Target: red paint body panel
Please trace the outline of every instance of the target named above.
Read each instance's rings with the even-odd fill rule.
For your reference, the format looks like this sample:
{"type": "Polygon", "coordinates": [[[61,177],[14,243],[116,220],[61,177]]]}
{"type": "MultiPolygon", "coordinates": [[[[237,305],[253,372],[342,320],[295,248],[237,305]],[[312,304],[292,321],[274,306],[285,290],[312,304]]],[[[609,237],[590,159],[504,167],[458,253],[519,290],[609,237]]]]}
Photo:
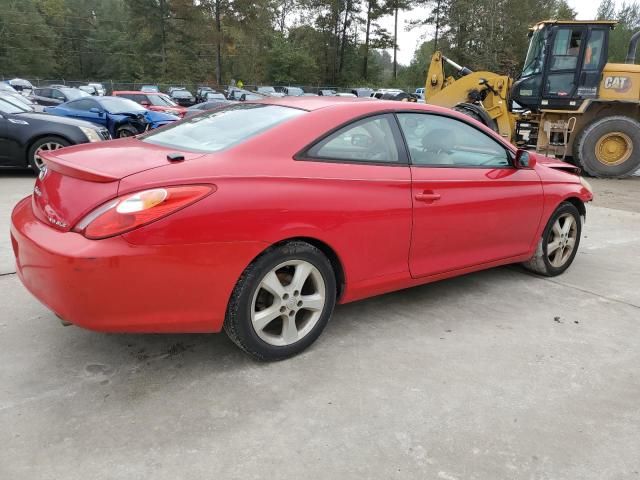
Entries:
{"type": "Polygon", "coordinates": [[[249,262],[268,245],[260,242],[224,242],[200,244],[157,246],[140,246],[129,244],[122,236],[93,242],[74,232],[60,232],[44,224],[33,216],[30,200],[25,199],[17,205],[12,215],[13,221],[11,232],[19,275],[25,286],[50,309],[69,322],[92,330],[116,332],[216,332],[221,329],[228,299],[238,277],[249,262]]]}
{"type": "Polygon", "coordinates": [[[540,178],[534,170],[519,170],[511,168],[488,169],[482,168],[430,168],[412,167],[414,202],[414,225],[410,264],[412,276],[417,277],[437,274],[526,254],[531,250],[531,243],[539,224],[543,208],[543,192],[540,178]],[[441,197],[434,201],[417,201],[414,197],[424,192],[435,192],[441,197]]]}
{"type": "MultiPolygon", "coordinates": [[[[185,153],[186,162],[168,163],[166,154],[174,151],[132,139],[111,141],[100,147],[80,146],[67,148],[56,157],[48,156],[49,164],[75,165],[79,172],[51,172],[37,184],[42,195],[33,202],[23,201],[15,208],[12,219],[12,233],[20,277],[30,291],[60,316],[80,326],[104,331],[167,332],[220,331],[231,291],[245,267],[268,246],[287,239],[303,237],[321,242],[334,251],[344,272],[345,285],[339,302],[343,303],[456,275],[530,258],[550,214],[565,198],[574,197],[586,202],[592,198],[575,175],[545,166],[542,160],[534,169],[433,168],[294,160],[294,155],[335,127],[371,113],[416,110],[445,114],[471,122],[467,117],[441,108],[395,102],[303,97],[287,97],[266,102],[310,110],[227,150],[210,154],[185,153]],[[120,236],[92,241],[68,230],[92,209],[117,196],[153,187],[196,183],[216,185],[215,193],[171,215],[120,236]],[[108,182],[91,181],[80,172],[87,170],[115,180],[108,182]],[[53,226],[44,212],[48,206],[67,227],[53,226]],[[418,202],[415,195],[436,195],[436,199],[418,202]]],[[[513,151],[500,137],[481,126],[486,133],[513,151]]]]}

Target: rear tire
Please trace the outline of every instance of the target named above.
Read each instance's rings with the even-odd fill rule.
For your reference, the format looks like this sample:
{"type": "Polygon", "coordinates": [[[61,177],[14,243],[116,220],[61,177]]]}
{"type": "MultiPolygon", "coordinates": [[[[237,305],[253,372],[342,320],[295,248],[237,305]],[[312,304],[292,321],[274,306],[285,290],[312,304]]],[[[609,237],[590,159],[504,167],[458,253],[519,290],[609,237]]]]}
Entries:
{"type": "Polygon", "coordinates": [[[632,118],[624,116],[610,116],[597,120],[586,126],[578,136],[574,145],[573,157],[575,162],[588,174],[594,177],[617,178],[623,178],[631,175],[640,168],[640,123],[632,118]]]}
{"type": "Polygon", "coordinates": [[[39,153],[47,151],[53,151],[71,144],[63,138],[56,136],[49,136],[37,140],[30,146],[28,153],[28,159],[30,167],[37,173],[41,170],[44,164],[43,160],[40,158],[39,153]]]}
{"type": "Polygon", "coordinates": [[[527,269],[544,276],[557,276],[566,271],[573,262],[579,246],[581,234],[582,220],[578,209],[569,202],[563,202],[556,210],[549,220],[536,249],[534,256],[522,265],[527,269]]]}
{"type": "Polygon", "coordinates": [[[331,317],[336,301],[336,278],[330,262],[320,250],[306,242],[294,241],[270,248],[250,264],[242,274],[235,287],[228,305],[224,326],[225,331],[231,340],[255,360],[272,361],[284,359],[302,352],[318,338],[331,317]]]}
{"type": "Polygon", "coordinates": [[[128,125],[123,125],[116,130],[116,138],[121,138],[132,137],[138,135],[138,131],[133,127],[128,125]]]}

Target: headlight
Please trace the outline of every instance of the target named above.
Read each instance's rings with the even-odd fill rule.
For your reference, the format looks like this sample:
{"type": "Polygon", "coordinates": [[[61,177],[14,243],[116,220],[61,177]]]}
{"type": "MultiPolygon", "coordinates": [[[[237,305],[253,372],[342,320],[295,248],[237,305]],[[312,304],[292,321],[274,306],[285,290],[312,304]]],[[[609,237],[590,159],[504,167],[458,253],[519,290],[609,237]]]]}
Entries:
{"type": "Polygon", "coordinates": [[[102,141],[102,139],[96,130],[91,128],[81,126],[80,128],[90,142],[95,142],[102,141]]]}
{"type": "Polygon", "coordinates": [[[583,186],[585,188],[591,193],[593,193],[593,189],[590,183],[585,179],[581,176],[580,177],[580,182],[583,186]]]}

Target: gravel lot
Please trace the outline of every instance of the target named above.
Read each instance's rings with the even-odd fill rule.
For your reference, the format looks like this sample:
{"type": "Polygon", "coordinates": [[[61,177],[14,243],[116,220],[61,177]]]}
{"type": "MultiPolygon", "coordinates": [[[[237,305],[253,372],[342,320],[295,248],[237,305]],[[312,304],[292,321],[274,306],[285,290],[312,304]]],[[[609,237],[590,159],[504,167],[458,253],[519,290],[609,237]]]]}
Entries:
{"type": "Polygon", "coordinates": [[[640,178],[592,181],[598,197],[589,211],[580,251],[572,268],[563,276],[549,280],[530,275],[515,267],[499,268],[339,307],[321,339],[301,356],[277,364],[258,364],[248,359],[222,335],[106,335],[61,326],[57,319],[25,291],[16,276],[7,232],[11,207],[33,187],[32,174],[1,172],[0,186],[0,309],[0,479],[168,479],[191,478],[234,479],[552,479],[640,479],[640,212],[640,178]]]}

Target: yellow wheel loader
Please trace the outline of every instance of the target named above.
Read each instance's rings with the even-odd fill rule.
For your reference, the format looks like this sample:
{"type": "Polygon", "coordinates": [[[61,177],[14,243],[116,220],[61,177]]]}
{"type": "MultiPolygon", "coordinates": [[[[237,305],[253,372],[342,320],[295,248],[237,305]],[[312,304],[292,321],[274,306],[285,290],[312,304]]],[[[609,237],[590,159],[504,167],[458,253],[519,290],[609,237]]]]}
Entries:
{"type": "Polygon", "coordinates": [[[640,65],[635,64],[636,49],[640,36],[640,31],[632,36],[624,64],[608,63],[607,57],[609,34],[617,22],[611,21],[543,21],[531,28],[529,48],[521,76],[516,80],[490,72],[468,70],[436,51],[432,57],[425,85],[425,103],[448,107],[462,112],[482,122],[521,148],[533,148],[544,154],[565,159],[569,157],[588,174],[597,177],[623,177],[631,175],[640,168],[640,65]],[[457,77],[445,75],[445,63],[454,68],[457,77]]]}

